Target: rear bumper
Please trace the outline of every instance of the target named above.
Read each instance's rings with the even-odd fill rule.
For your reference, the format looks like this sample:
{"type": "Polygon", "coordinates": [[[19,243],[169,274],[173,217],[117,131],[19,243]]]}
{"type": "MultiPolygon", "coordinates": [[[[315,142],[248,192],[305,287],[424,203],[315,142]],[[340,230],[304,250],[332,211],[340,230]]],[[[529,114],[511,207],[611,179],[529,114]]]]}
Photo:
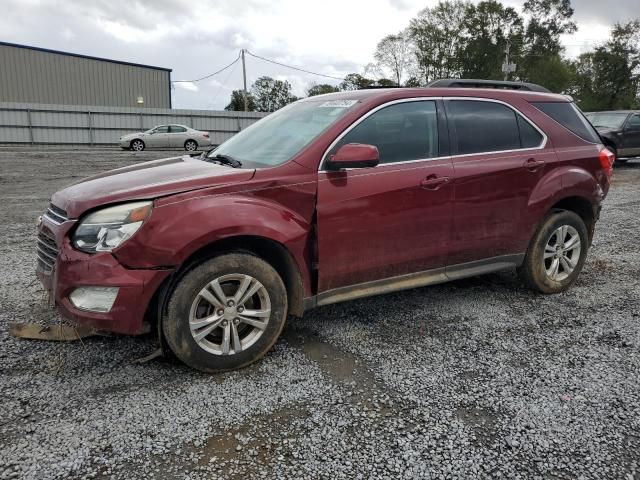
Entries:
{"type": "Polygon", "coordinates": [[[106,252],[90,255],[72,249],[68,239],[56,239],[59,250],[54,266],[51,270],[47,271],[39,265],[36,270],[37,276],[53,300],[59,312],[65,317],[77,324],[89,326],[99,330],[127,334],[139,334],[147,332],[149,328],[145,318],[145,314],[155,293],[166,278],[171,274],[173,270],[133,270],[123,267],[111,253],[106,252]],[[118,294],[109,312],[94,312],[76,308],[69,299],[69,295],[77,288],[85,286],[119,287],[118,294]]]}

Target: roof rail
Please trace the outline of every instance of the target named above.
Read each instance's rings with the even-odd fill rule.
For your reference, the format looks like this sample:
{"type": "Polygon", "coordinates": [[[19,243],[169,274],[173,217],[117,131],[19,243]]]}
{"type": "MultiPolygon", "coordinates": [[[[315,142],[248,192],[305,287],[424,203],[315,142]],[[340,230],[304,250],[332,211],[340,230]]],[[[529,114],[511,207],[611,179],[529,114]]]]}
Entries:
{"type": "Polygon", "coordinates": [[[547,89],[539,85],[532,83],[522,82],[476,79],[442,79],[433,81],[426,86],[429,88],[485,88],[506,89],[537,92],[552,93],[547,89]]]}

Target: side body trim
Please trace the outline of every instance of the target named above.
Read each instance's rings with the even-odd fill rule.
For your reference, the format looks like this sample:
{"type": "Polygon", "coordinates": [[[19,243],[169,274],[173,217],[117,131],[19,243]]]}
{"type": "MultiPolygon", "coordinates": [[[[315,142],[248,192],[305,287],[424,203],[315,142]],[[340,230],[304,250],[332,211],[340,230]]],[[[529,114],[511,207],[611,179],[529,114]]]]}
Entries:
{"type": "Polygon", "coordinates": [[[516,267],[522,264],[525,254],[506,255],[420,272],[343,287],[323,292],[313,297],[304,298],[304,306],[305,310],[320,306],[371,296],[425,286],[443,283],[454,280],[485,274],[516,267]]]}

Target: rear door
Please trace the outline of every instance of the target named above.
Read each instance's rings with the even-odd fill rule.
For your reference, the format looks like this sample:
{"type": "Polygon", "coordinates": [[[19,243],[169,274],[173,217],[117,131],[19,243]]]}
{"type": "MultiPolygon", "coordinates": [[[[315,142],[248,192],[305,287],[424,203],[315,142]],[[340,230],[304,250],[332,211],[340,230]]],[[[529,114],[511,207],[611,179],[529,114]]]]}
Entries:
{"type": "Polygon", "coordinates": [[[152,147],[161,148],[168,147],[169,143],[168,144],[169,127],[166,125],[162,125],[153,129],[151,133],[145,137],[145,143],[147,147],[152,147]]]}
{"type": "Polygon", "coordinates": [[[640,156],[640,114],[634,114],[630,116],[625,125],[622,137],[622,148],[619,154],[627,156],[640,156]]]}
{"type": "Polygon", "coordinates": [[[531,193],[544,174],[547,162],[551,163],[556,159],[553,150],[543,148],[547,138],[539,129],[508,105],[501,102],[482,99],[450,99],[445,101],[450,128],[454,170],[455,169],[453,226],[449,264],[453,266],[486,259],[521,253],[523,235],[528,235],[528,228],[524,234],[522,227],[531,193]]]}
{"type": "Polygon", "coordinates": [[[445,267],[451,223],[452,178],[453,170],[450,158],[443,149],[447,133],[441,102],[429,100],[395,102],[378,108],[355,124],[330,150],[327,155],[334,153],[342,145],[349,143],[361,143],[375,145],[379,149],[381,162],[377,167],[344,170],[319,172],[317,214],[319,259],[318,292],[322,292],[401,275],[445,267]]]}
{"type": "Polygon", "coordinates": [[[169,125],[168,142],[168,147],[183,147],[185,142],[187,139],[187,130],[185,127],[178,125],[169,125]]]}

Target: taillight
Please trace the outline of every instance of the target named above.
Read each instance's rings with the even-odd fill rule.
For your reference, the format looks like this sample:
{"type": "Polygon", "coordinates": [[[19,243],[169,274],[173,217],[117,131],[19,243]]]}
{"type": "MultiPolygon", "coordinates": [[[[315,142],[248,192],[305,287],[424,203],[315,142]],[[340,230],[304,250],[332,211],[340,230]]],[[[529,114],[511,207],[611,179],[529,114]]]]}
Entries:
{"type": "Polygon", "coordinates": [[[203,138],[209,138],[209,134],[207,133],[206,132],[203,136],[205,137],[203,138]]]}
{"type": "Polygon", "coordinates": [[[615,160],[615,154],[611,152],[607,147],[603,147],[599,154],[599,160],[602,167],[606,175],[610,178],[613,172],[613,167],[615,160]]]}

